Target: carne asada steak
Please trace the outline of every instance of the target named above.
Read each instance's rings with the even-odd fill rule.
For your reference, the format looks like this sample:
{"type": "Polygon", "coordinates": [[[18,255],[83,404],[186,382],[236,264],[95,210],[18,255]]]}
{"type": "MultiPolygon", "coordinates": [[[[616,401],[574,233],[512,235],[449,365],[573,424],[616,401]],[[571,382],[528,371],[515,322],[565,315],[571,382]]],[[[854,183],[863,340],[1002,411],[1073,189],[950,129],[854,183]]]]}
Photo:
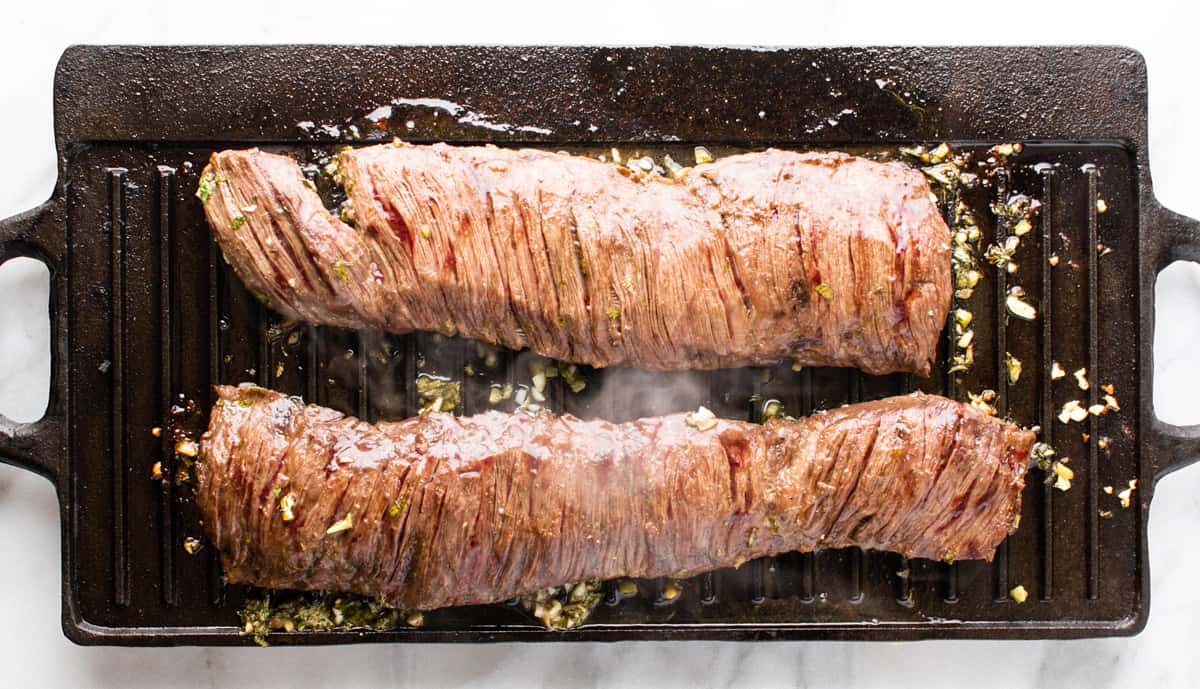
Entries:
{"type": "Polygon", "coordinates": [[[221,386],[197,467],[196,499],[210,543],[220,552],[227,581],[274,588],[344,591],[382,597],[395,607],[414,610],[500,601],[549,586],[590,579],[681,575],[737,565],[753,558],[786,552],[854,546],[929,558],[990,559],[1017,515],[1033,434],[948,398],[916,394],[842,407],[797,420],[773,420],[764,425],[679,414],[618,424],[553,415],[491,412],[467,418],[431,412],[401,422],[372,424],[262,388],[221,386]]]}
{"type": "Polygon", "coordinates": [[[328,212],[294,160],[255,149],[214,153],[197,192],[225,256],[250,290],[286,317],[349,328],[403,333],[418,330],[455,334],[595,367],[622,365],[664,370],[703,369],[774,363],[788,358],[807,365],[853,366],[875,374],[906,371],[928,374],[952,298],[950,236],[922,173],[898,163],[880,163],[840,153],[800,153],[777,150],[738,155],[686,169],[676,180],[578,156],[530,150],[397,143],[343,151],[336,163],[348,196],[347,224],[328,212]]]}

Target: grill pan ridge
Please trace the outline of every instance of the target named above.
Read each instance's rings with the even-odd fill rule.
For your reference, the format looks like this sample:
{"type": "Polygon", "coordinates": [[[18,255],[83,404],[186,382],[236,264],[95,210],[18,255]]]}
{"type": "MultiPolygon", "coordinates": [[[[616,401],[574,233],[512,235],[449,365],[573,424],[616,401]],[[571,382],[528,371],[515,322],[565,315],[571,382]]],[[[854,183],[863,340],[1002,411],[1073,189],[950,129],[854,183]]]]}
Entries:
{"type": "MultiPolygon", "coordinates": [[[[66,50],[55,79],[55,127],[59,174],[53,198],[35,210],[0,221],[0,260],[32,255],[51,270],[51,396],[45,418],[26,425],[0,418],[0,459],[42,474],[56,485],[62,526],[63,631],[78,644],[246,644],[235,615],[247,591],[223,584],[214,552],[184,553],[182,538],[199,534],[187,488],[149,478],[155,460],[171,475],[172,442],[149,434],[181,394],[206,407],[212,383],[250,380],[373,420],[413,414],[418,372],[460,373],[474,346],[421,334],[397,337],[302,326],[290,350],[267,336],[278,318],[254,301],[223,262],[191,192],[211,151],[257,145],[313,161],[342,146],[391,140],[532,146],[593,153],[615,146],[685,153],[695,144],[729,151],[778,147],[857,150],[946,141],[957,149],[983,152],[998,142],[1023,141],[1022,163],[965,199],[976,209],[1016,192],[1043,203],[1035,231],[1023,239],[1017,275],[990,271],[969,304],[975,315],[977,365],[957,380],[947,377],[944,350],[931,377],[871,376],[844,369],[775,369],[768,383],[758,368],[673,375],[594,370],[583,394],[550,388],[552,409],[618,421],[706,404],[721,416],[761,420],[761,405],[747,400],[776,398],[793,414],[919,389],[965,399],[968,393],[994,388],[1000,413],[1044,429],[1043,438],[1073,462],[1075,486],[1061,493],[1029,474],[1021,525],[992,562],[939,563],[850,549],[763,559],[682,582],[683,594],[671,605],[655,604],[666,581],[642,582],[651,595],[599,607],[586,626],[548,633],[512,607],[482,606],[430,612],[422,629],[272,633],[272,644],[498,640],[1062,638],[1132,634],[1144,627],[1150,603],[1145,519],[1156,480],[1200,456],[1200,427],[1174,427],[1155,418],[1151,398],[1154,279],[1172,260],[1200,260],[1200,224],[1162,208],[1153,197],[1147,157],[1146,70],[1141,56],[1125,48],[848,48],[818,49],[300,46],[204,47],[85,46],[66,50]],[[1068,398],[1093,403],[1098,383],[1113,383],[1123,411],[1064,426],[1054,417],[1068,398]],[[1004,289],[1020,283],[1041,312],[1033,323],[1003,317],[1004,289]],[[1089,370],[1090,392],[1049,378],[1050,362],[1089,370]],[[1137,478],[1140,485],[1128,510],[1101,489],[1137,478]],[[1006,351],[1026,362],[1021,381],[1007,386],[1003,361],[1006,351]],[[667,407],[653,389],[691,382],[667,407]],[[1082,440],[1081,433],[1113,438],[1106,451],[1082,440]],[[1007,595],[1018,584],[1031,594],[1021,606],[1007,595]]],[[[463,413],[482,411],[491,380],[518,382],[521,358],[502,353],[498,378],[464,381],[463,413]]],[[[976,212],[987,243],[1002,231],[986,212],[976,212]]]]}

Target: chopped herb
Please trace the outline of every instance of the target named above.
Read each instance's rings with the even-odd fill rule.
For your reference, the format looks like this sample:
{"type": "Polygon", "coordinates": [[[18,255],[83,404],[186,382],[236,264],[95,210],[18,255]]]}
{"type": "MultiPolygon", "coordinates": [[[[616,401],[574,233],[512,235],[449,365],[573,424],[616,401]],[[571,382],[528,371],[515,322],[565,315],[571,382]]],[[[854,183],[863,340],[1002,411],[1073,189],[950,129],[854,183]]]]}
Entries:
{"type": "Polygon", "coordinates": [[[349,284],[350,278],[348,268],[351,263],[344,258],[340,256],[333,262],[333,268],[338,278],[344,283],[349,284]]]}
{"type": "Polygon", "coordinates": [[[620,319],[621,313],[621,309],[617,307],[612,307],[604,311],[609,320],[615,323],[620,319]]]}
{"type": "Polygon", "coordinates": [[[832,301],[833,295],[832,288],[824,284],[817,284],[814,288],[817,294],[827,301],[832,301]]]}
{"type": "Polygon", "coordinates": [[[1043,442],[1037,442],[1031,447],[1030,456],[1030,466],[1035,466],[1043,471],[1049,471],[1052,464],[1052,459],[1056,454],[1055,450],[1049,445],[1043,442]]]}
{"type": "Polygon", "coordinates": [[[589,581],[542,589],[520,597],[520,603],[523,609],[530,613],[544,624],[547,629],[558,630],[574,628],[583,623],[602,599],[602,584],[597,580],[589,581]]]}
{"type": "Polygon", "coordinates": [[[195,195],[204,203],[208,202],[216,188],[219,182],[216,175],[212,173],[208,173],[203,175],[199,181],[197,190],[195,195]]]}
{"type": "Polygon", "coordinates": [[[420,234],[425,238],[429,239],[432,235],[432,228],[428,225],[422,225],[419,229],[420,234]]]}
{"type": "Polygon", "coordinates": [[[406,614],[402,610],[388,606],[382,599],[350,594],[265,592],[250,598],[239,612],[243,625],[241,635],[252,636],[260,646],[266,646],[268,635],[275,631],[294,631],[348,629],[390,630],[400,626],[402,619],[406,621],[421,613],[406,614]],[[272,603],[272,596],[278,596],[279,602],[272,603]]]}
{"type": "Polygon", "coordinates": [[[237,215],[232,219],[231,224],[231,231],[237,231],[244,225],[246,221],[245,217],[241,215],[237,215]]]}
{"type": "Polygon", "coordinates": [[[423,374],[418,377],[416,382],[418,394],[418,402],[420,411],[450,411],[457,407],[461,400],[461,382],[455,381],[423,374]]]}
{"type": "Polygon", "coordinates": [[[394,519],[400,516],[408,508],[409,504],[408,499],[403,499],[399,501],[390,503],[387,509],[387,517],[394,519]]]}
{"type": "Polygon", "coordinates": [[[270,295],[266,291],[259,289],[252,289],[251,294],[261,303],[265,305],[269,305],[271,301],[270,295]]]}

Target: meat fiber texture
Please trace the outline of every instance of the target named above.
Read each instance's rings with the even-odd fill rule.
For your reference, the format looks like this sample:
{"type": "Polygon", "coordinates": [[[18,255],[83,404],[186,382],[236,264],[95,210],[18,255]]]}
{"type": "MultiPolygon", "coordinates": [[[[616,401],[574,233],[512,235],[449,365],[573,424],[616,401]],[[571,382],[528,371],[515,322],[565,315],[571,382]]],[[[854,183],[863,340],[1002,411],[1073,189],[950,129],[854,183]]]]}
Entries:
{"type": "Polygon", "coordinates": [[[431,412],[401,422],[372,424],[274,392],[249,386],[220,388],[197,467],[196,499],[209,540],[220,553],[227,581],[271,588],[348,591],[383,598],[396,607],[413,610],[501,601],[548,586],[593,579],[690,575],[780,553],[852,546],[936,559],[990,559],[1017,516],[1033,434],[963,404],[940,397],[917,394],[842,407],[797,420],[773,420],[764,425],[719,419],[710,429],[684,413],[617,424],[557,415],[490,412],[466,418],[431,412]]]}
{"type": "Polygon", "coordinates": [[[397,143],[343,151],[336,160],[353,225],[330,214],[293,159],[252,149],[214,153],[205,171],[206,215],[225,256],[245,284],[271,307],[290,318],[354,329],[455,334],[592,367],[622,365],[661,370],[708,369],[768,364],[790,359],[801,364],[856,367],[873,374],[907,371],[928,375],[952,299],[950,234],[922,173],[899,163],[880,163],[840,153],[803,153],[775,150],[737,155],[686,169],[677,180],[573,155],[534,150],[397,143]]]}

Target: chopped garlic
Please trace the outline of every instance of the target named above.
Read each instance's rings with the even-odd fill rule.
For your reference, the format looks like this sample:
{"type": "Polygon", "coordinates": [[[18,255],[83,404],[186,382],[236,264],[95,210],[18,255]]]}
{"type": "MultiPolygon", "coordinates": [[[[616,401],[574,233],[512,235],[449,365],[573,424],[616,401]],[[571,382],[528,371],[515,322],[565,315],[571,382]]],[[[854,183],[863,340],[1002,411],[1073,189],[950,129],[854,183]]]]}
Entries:
{"type": "Polygon", "coordinates": [[[1014,235],[1021,236],[1029,233],[1032,229],[1032,225],[1028,219],[1021,219],[1013,228],[1014,235]]]}
{"type": "Polygon", "coordinates": [[[291,521],[295,518],[294,511],[296,500],[295,494],[289,493],[280,499],[279,507],[282,521],[287,522],[291,521]]]}
{"type": "Polygon", "coordinates": [[[1087,379],[1087,370],[1085,366],[1084,368],[1077,369],[1073,374],[1080,389],[1087,390],[1090,388],[1090,384],[1087,379]]]}
{"type": "Polygon", "coordinates": [[[1022,365],[1021,361],[1010,353],[1006,353],[1006,366],[1010,385],[1011,384],[1016,384],[1018,381],[1022,372],[1022,365]]]}
{"type": "Polygon", "coordinates": [[[1096,206],[1097,212],[1101,214],[1105,213],[1108,209],[1108,205],[1104,199],[1097,199],[1096,206]]]}
{"type": "Polygon", "coordinates": [[[1037,313],[1036,308],[1023,300],[1016,294],[1009,294],[1006,299],[1006,307],[1009,313],[1018,318],[1025,320],[1032,320],[1036,319],[1037,313]]]}
{"type": "Polygon", "coordinates": [[[967,393],[970,401],[970,405],[991,416],[995,416],[997,412],[996,408],[991,404],[996,398],[996,391],[989,389],[985,389],[977,395],[969,392],[967,393]]]}
{"type": "Polygon", "coordinates": [[[198,454],[198,447],[195,442],[189,439],[183,439],[176,444],[175,449],[176,453],[192,458],[196,457],[198,454]]]}
{"type": "Polygon", "coordinates": [[[1105,394],[1102,398],[1104,402],[1106,407],[1114,411],[1120,411],[1120,407],[1116,399],[1113,395],[1109,394],[1105,394]]]}
{"type": "Polygon", "coordinates": [[[1132,492],[1137,489],[1138,482],[1137,478],[1128,482],[1128,487],[1117,494],[1121,504],[1122,508],[1128,509],[1132,503],[1132,492]]]}
{"type": "Polygon", "coordinates": [[[1112,485],[1107,485],[1102,488],[1102,489],[1106,494],[1111,495],[1114,493],[1114,489],[1112,485]]]}
{"type": "Polygon", "coordinates": [[[1066,374],[1064,370],[1057,361],[1053,361],[1051,369],[1051,380],[1057,380],[1063,378],[1066,374]]]}
{"type": "Polygon", "coordinates": [[[353,522],[352,513],[347,513],[345,517],[332,524],[325,532],[328,535],[330,535],[349,530],[353,528],[353,522]]]}
{"type": "Polygon", "coordinates": [[[1078,400],[1071,400],[1064,404],[1058,417],[1060,421],[1065,424],[1071,421],[1080,422],[1087,418],[1089,412],[1081,404],[1078,400]]]}
{"type": "Polygon", "coordinates": [[[1088,407],[1087,412],[1094,416],[1099,416],[1107,412],[1109,408],[1104,405],[1100,404],[1095,404],[1088,407]]]}
{"type": "Polygon", "coordinates": [[[1012,599],[1019,604],[1025,602],[1028,597],[1028,593],[1023,585],[1018,585],[1010,590],[1009,594],[1012,599]]]}
{"type": "Polygon", "coordinates": [[[962,329],[966,329],[971,323],[973,319],[973,313],[965,309],[959,308],[954,311],[954,319],[956,324],[962,329]]]}
{"type": "Polygon", "coordinates": [[[689,413],[685,418],[685,423],[701,431],[709,430],[717,425],[717,419],[714,413],[710,410],[701,405],[696,412],[689,413]]]}
{"type": "MultiPolygon", "coordinates": [[[[703,146],[698,146],[694,148],[694,157],[696,164],[712,163],[714,159],[711,153],[703,146]]],[[[613,149],[615,153],[617,149],[613,149]]]]}

